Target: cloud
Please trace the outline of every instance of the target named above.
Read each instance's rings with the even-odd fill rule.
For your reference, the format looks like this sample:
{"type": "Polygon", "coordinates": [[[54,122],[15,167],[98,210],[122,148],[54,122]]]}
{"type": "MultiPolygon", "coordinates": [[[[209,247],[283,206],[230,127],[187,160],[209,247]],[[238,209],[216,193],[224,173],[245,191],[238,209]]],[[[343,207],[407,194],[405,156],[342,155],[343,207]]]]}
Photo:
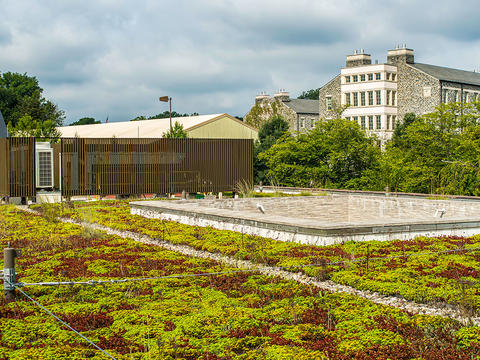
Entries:
{"type": "Polygon", "coordinates": [[[284,87],[295,97],[305,90],[322,86],[339,72],[345,61],[345,56],[355,49],[363,48],[381,62],[385,61],[386,51],[399,42],[414,48],[417,61],[468,69],[478,68],[480,33],[475,14],[476,1],[466,0],[459,6],[452,6],[450,1],[424,1],[402,0],[383,2],[366,0],[320,1],[299,0],[292,2],[240,0],[178,0],[174,3],[152,0],[129,1],[125,0],[42,0],[2,2],[4,15],[0,27],[0,71],[14,71],[36,76],[48,97],[67,113],[67,123],[88,115],[103,121],[108,114],[111,121],[127,120],[141,114],[150,115],[166,110],[165,105],[158,102],[158,95],[173,96],[175,110],[182,113],[215,113],[224,112],[243,116],[253,104],[254,96],[261,91],[272,93],[284,87]]]}

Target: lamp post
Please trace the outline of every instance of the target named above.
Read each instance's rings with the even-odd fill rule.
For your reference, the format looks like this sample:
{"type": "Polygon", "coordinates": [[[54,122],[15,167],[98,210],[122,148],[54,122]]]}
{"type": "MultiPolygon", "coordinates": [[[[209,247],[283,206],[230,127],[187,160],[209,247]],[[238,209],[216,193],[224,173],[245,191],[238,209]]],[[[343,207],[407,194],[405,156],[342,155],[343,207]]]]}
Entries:
{"type": "Polygon", "coordinates": [[[170,120],[170,133],[172,133],[172,116],[171,118],[172,112],[172,98],[168,96],[163,96],[158,99],[162,102],[169,102],[170,112],[169,110],[170,120]]]}

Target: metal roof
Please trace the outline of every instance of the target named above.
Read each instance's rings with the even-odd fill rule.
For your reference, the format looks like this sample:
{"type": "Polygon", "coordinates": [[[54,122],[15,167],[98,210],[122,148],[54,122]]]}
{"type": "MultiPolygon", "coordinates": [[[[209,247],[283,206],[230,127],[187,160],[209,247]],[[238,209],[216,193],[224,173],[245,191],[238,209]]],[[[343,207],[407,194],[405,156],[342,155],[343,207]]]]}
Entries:
{"type": "Polygon", "coordinates": [[[6,124],[2,115],[1,110],[0,113],[0,138],[8,138],[8,130],[6,124]]]}
{"type": "Polygon", "coordinates": [[[420,63],[409,64],[409,65],[430,75],[440,80],[459,83],[466,84],[475,85],[480,86],[480,73],[476,72],[456,69],[420,63]]]}
{"type": "Polygon", "coordinates": [[[290,101],[282,102],[298,114],[319,114],[319,100],[301,99],[291,99],[290,101]]]}
{"type": "MultiPolygon", "coordinates": [[[[170,124],[169,118],[163,118],[161,119],[155,119],[136,121],[117,122],[97,124],[69,126],[60,127],[57,129],[61,132],[61,137],[103,138],[109,138],[114,136],[118,138],[161,138],[163,134],[169,130],[170,124]]],[[[206,122],[211,121],[224,116],[229,117],[229,114],[211,114],[209,115],[204,115],[184,117],[176,117],[172,118],[172,125],[178,122],[182,125],[185,131],[201,125],[206,122]]]]}

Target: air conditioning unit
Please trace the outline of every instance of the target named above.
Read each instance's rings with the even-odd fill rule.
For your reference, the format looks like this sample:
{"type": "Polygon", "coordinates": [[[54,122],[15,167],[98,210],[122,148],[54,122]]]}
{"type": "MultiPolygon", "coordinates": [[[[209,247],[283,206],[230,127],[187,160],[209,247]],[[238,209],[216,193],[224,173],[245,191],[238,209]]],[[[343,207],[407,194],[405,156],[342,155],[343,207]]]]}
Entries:
{"type": "Polygon", "coordinates": [[[36,142],[36,188],[54,188],[54,179],[53,156],[53,150],[48,142],[36,142]]]}

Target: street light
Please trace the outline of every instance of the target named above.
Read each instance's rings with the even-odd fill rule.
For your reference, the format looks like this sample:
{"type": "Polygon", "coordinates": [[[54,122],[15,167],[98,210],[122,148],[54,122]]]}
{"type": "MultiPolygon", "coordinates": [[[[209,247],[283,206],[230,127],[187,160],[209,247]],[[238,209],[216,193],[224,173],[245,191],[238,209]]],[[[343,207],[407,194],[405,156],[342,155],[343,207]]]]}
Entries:
{"type": "Polygon", "coordinates": [[[172,98],[168,96],[161,96],[163,97],[159,97],[159,101],[164,102],[169,102],[170,108],[170,114],[169,112],[170,118],[170,133],[172,133],[172,116],[171,118],[172,112],[172,102],[171,104],[172,98]]]}

